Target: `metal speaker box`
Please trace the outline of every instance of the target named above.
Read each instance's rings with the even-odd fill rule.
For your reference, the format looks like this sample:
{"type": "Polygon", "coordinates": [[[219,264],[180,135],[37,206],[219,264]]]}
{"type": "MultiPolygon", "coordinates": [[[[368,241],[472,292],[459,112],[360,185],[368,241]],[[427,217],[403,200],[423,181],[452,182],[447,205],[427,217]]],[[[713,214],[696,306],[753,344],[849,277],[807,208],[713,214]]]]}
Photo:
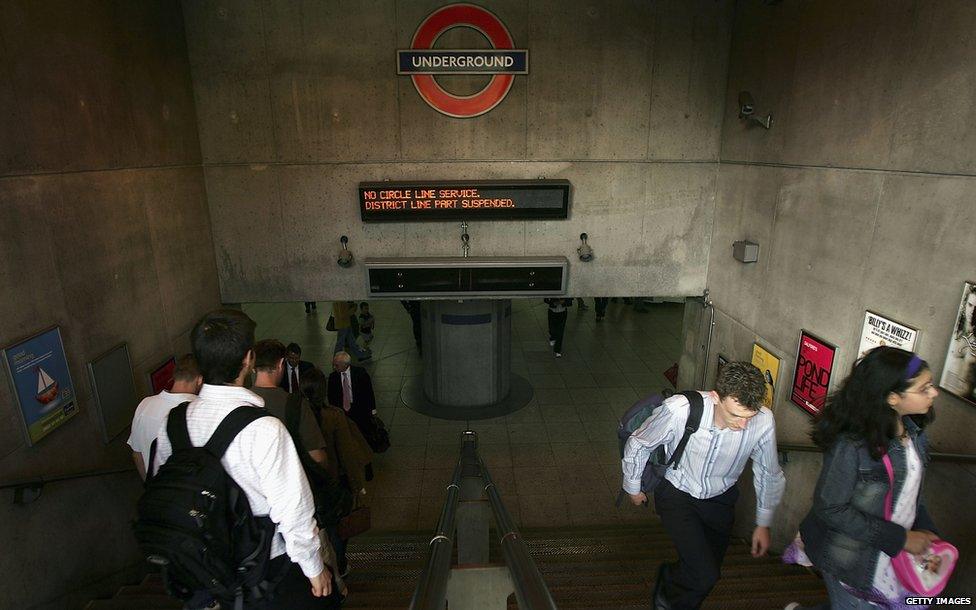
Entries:
{"type": "Polygon", "coordinates": [[[733,244],[733,255],[734,259],[743,263],[753,263],[758,261],[759,251],[759,244],[748,241],[735,241],[733,244]]]}

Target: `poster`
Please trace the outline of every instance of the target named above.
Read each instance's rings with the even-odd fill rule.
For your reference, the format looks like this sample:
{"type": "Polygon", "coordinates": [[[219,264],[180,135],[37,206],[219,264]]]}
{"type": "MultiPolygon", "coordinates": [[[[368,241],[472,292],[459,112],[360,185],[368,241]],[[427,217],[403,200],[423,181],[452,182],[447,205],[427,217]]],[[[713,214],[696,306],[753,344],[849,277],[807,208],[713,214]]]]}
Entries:
{"type": "Polygon", "coordinates": [[[914,352],[918,334],[917,330],[870,311],[866,311],[863,323],[858,349],[857,358],[861,358],[870,350],[880,346],[890,346],[914,352]]]}
{"type": "Polygon", "coordinates": [[[59,327],[53,327],[3,349],[3,358],[25,428],[28,443],[32,446],[77,413],[78,407],[60,333],[59,327]]]}
{"type": "Polygon", "coordinates": [[[976,405],[976,336],[973,331],[976,326],[976,283],[966,281],[954,320],[954,325],[950,336],[949,345],[941,378],[939,384],[945,390],[971,403],[976,405]]]}
{"type": "Polygon", "coordinates": [[[778,375],[780,363],[780,359],[758,344],[754,342],[751,363],[759,369],[762,373],[766,383],[766,394],[763,401],[763,406],[772,409],[775,395],[775,386],[778,375]]]}
{"type": "Polygon", "coordinates": [[[151,392],[154,396],[164,390],[171,391],[174,383],[174,374],[176,366],[175,358],[171,357],[151,371],[149,375],[151,392]]]}
{"type": "Polygon", "coordinates": [[[801,330],[790,399],[795,404],[799,406],[814,416],[819,415],[825,405],[836,352],[836,347],[827,343],[804,330],[801,330]]]}

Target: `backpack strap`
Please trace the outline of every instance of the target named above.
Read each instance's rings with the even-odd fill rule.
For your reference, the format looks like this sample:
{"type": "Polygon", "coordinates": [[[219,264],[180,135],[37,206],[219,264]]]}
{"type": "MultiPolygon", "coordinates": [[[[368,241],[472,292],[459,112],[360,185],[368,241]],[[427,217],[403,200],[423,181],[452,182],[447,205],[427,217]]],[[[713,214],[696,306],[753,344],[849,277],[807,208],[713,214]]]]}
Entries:
{"type": "Polygon", "coordinates": [[[153,462],[154,464],[158,443],[158,438],[153,440],[150,446],[150,450],[148,459],[148,463],[144,465],[146,474],[145,483],[148,483],[153,477],[153,462]]]}
{"type": "Polygon", "coordinates": [[[683,435],[675,449],[667,465],[676,469],[691,435],[699,429],[704,408],[704,404],[703,399],[700,393],[696,391],[686,391],[681,393],[689,402],[690,408],[683,435]]]}
{"type": "Polygon", "coordinates": [[[189,402],[185,401],[170,411],[167,418],[167,435],[170,441],[172,453],[193,447],[189,437],[186,418],[189,402]]]}
{"type": "Polygon", "coordinates": [[[251,406],[240,406],[235,409],[225,416],[204,447],[209,453],[218,458],[222,457],[231,443],[243,429],[258,419],[272,415],[263,409],[251,406]]]}

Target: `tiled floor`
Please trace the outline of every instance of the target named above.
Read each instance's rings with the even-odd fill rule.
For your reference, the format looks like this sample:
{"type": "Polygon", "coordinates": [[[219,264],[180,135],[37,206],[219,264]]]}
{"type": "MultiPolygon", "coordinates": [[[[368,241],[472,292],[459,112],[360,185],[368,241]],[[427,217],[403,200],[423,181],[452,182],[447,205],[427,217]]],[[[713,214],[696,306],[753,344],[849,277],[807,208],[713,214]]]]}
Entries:
{"type": "MultiPolygon", "coordinates": [[[[610,304],[605,321],[595,322],[592,299],[587,299],[590,309],[582,313],[574,307],[568,320],[562,359],[554,359],[546,338],[546,306],[539,300],[513,300],[512,370],[530,380],[536,393],[527,407],[505,417],[468,422],[441,420],[415,413],[398,399],[404,380],[422,374],[422,365],[413,343],[409,318],[398,302],[374,301],[370,307],[377,319],[372,361],[365,366],[373,377],[379,414],[390,429],[392,448],[374,457],[375,478],[368,488],[374,528],[394,530],[434,529],[449,479],[458,457],[458,435],[469,426],[479,434],[479,450],[511,516],[523,527],[612,523],[645,518],[644,508],[612,505],[620,483],[619,453],[615,433],[617,419],[638,397],[671,386],[662,373],[679,358],[682,305],[671,303],[654,303],[646,314],[620,302],[610,304]]],[[[301,302],[281,304],[248,304],[243,308],[258,323],[257,338],[275,337],[286,343],[294,341],[303,346],[303,358],[329,371],[335,333],[324,330],[331,304],[321,302],[317,314],[305,315],[301,302]]]]}

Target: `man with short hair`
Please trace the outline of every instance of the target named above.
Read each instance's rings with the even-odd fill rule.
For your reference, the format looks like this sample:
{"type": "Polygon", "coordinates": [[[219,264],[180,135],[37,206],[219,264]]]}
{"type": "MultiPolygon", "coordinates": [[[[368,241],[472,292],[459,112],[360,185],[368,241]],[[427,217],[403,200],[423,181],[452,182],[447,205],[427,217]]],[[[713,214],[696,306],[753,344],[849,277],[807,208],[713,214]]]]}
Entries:
{"type": "Polygon", "coordinates": [[[146,479],[146,467],[150,459],[151,447],[163,422],[167,419],[169,411],[183,402],[192,401],[202,386],[203,380],[193,355],[188,353],[180,357],[176,362],[172,387],[155,395],[144,398],[137,407],[134,414],[128,445],[133,449],[132,458],[141,477],[146,479]]]}
{"type": "MultiPolygon", "coordinates": [[[[255,357],[255,381],[251,390],[263,399],[265,408],[285,423],[289,394],[280,385],[286,369],[285,359],[297,354],[288,351],[280,341],[273,339],[266,339],[256,343],[254,347],[255,357]]],[[[327,460],[323,435],[305,399],[300,397],[298,428],[298,435],[304,448],[314,460],[324,466],[327,460]]],[[[298,347],[295,343],[291,346],[298,347]]]]}
{"type": "Polygon", "coordinates": [[[301,360],[302,349],[299,344],[294,342],[287,344],[286,353],[285,368],[278,385],[289,393],[299,392],[300,386],[301,375],[310,370],[315,366],[310,362],[301,360]]]}
{"type": "Polygon", "coordinates": [[[341,351],[334,355],[333,360],[334,371],[328,376],[328,404],[341,408],[357,425],[364,436],[369,440],[373,427],[372,419],[376,412],[375,396],[369,374],[364,368],[357,366],[351,366],[351,357],[348,353],[341,351]]]}
{"type": "MultiPolygon", "coordinates": [[[[731,534],[738,491],[736,483],[748,460],[752,459],[757,502],[756,525],[752,538],[752,556],[765,556],[770,544],[769,526],[785,489],[785,479],[778,462],[773,413],[762,405],[767,388],[760,370],[748,362],[731,362],[722,369],[713,392],[701,392],[704,405],[700,426],[690,437],[677,469],[669,468],[654,492],[655,508],[680,557],[676,564],[663,564],[659,570],[653,603],[655,609],[697,609],[719,579],[721,567],[731,534]]],[[[641,477],[645,464],[656,448],[663,445],[669,457],[681,439],[690,411],[689,401],[680,393],[666,399],[627,441],[622,461],[623,488],[636,506],[646,502],[646,496],[641,490],[641,477]]]]}
{"type": "MultiPolygon", "coordinates": [[[[223,467],[245,494],[255,517],[267,516],[275,525],[275,534],[271,544],[269,574],[284,573],[283,579],[275,586],[274,598],[262,606],[262,610],[297,610],[327,608],[333,603],[323,597],[330,595],[332,588],[331,575],[323,563],[320,541],[314,518],[314,502],[296,449],[283,423],[275,417],[262,417],[247,425],[229,445],[221,460],[223,467]]],[[[203,446],[226,416],[240,406],[264,407],[264,399],[242,386],[256,363],[253,347],[255,323],[240,310],[222,309],[209,313],[198,322],[191,334],[193,349],[204,382],[197,399],[190,404],[186,413],[186,425],[190,441],[194,447],[203,446]]],[[[156,465],[164,464],[173,452],[164,421],[159,431],[156,465]]]]}

